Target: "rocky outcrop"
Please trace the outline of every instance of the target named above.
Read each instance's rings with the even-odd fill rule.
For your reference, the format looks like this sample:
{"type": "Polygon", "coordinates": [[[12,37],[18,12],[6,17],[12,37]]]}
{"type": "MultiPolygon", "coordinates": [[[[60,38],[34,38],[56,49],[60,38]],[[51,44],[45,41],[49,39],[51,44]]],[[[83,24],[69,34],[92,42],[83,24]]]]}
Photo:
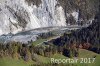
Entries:
{"type": "Polygon", "coordinates": [[[28,4],[29,6],[34,5],[38,6],[43,2],[40,0],[25,0],[28,4]]]}
{"type": "MultiPolygon", "coordinates": [[[[92,19],[98,11],[99,5],[99,0],[57,0],[59,1],[59,5],[61,5],[64,9],[65,14],[66,18],[66,20],[68,20],[70,17],[68,19],[67,14],[74,11],[75,11],[79,13],[79,18],[77,19],[81,21],[82,20],[85,22],[88,20],[92,19]]],[[[68,22],[69,21],[67,21],[67,22],[68,22]]]]}
{"type": "Polygon", "coordinates": [[[93,21],[95,15],[98,10],[99,0],[0,0],[0,18],[1,16],[0,21],[0,35],[3,34],[14,33],[14,34],[20,32],[20,31],[24,31],[37,28],[46,27],[55,26],[59,26],[76,25],[86,25],[90,23],[91,25],[92,19],[93,21]]]}

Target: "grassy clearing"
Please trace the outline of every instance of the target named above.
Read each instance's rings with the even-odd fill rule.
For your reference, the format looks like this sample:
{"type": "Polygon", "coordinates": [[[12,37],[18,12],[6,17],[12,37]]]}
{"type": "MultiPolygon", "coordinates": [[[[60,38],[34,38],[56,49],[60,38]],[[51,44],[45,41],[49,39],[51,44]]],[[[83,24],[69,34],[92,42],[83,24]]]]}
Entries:
{"type": "Polygon", "coordinates": [[[82,49],[79,50],[79,54],[80,56],[78,57],[83,58],[90,57],[91,58],[95,56],[98,56],[99,54],[93,52],[88,50],[82,49]]]}
{"type": "Polygon", "coordinates": [[[58,37],[59,36],[51,36],[53,37],[49,37],[45,39],[43,39],[41,38],[33,42],[32,45],[35,46],[39,44],[41,44],[46,41],[49,41],[58,37]]]}
{"type": "MultiPolygon", "coordinates": [[[[7,57],[5,58],[0,58],[0,66],[31,66],[29,65],[36,63],[32,61],[26,62],[25,61],[21,59],[21,60],[14,59],[7,57]]],[[[50,63],[50,58],[38,55],[37,54],[38,58],[37,58],[40,63],[42,63],[46,64],[50,63]]],[[[56,54],[51,57],[53,58],[65,58],[67,57],[63,57],[65,56],[58,54],[56,54]]]]}
{"type": "Polygon", "coordinates": [[[78,63],[77,66],[100,66],[100,61],[99,63],[100,59],[100,55],[95,53],[94,52],[83,49],[80,49],[79,52],[80,57],[78,58],[94,58],[95,56],[95,60],[94,63],[78,63]]]}
{"type": "MultiPolygon", "coordinates": [[[[100,66],[100,55],[95,53],[94,52],[83,49],[80,49],[79,52],[79,57],[77,58],[94,58],[92,57],[96,56],[96,59],[94,63],[85,63],[87,64],[83,63],[82,64],[78,62],[79,63],[72,65],[75,66],[100,66]]],[[[31,66],[29,65],[36,63],[32,61],[26,62],[24,60],[20,59],[20,60],[10,58],[6,57],[8,58],[0,58],[0,66],[31,66]]],[[[46,64],[50,63],[51,59],[49,58],[62,59],[68,59],[68,57],[66,57],[60,54],[55,54],[50,57],[46,57],[38,55],[37,56],[39,62],[46,64]]]]}
{"type": "Polygon", "coordinates": [[[35,41],[31,44],[35,46],[36,45],[44,42],[45,41],[47,40],[45,39],[39,39],[35,41]]]}
{"type": "Polygon", "coordinates": [[[18,60],[7,57],[8,58],[0,58],[0,66],[29,66],[30,61],[29,63],[28,63],[22,60],[18,60]]]}

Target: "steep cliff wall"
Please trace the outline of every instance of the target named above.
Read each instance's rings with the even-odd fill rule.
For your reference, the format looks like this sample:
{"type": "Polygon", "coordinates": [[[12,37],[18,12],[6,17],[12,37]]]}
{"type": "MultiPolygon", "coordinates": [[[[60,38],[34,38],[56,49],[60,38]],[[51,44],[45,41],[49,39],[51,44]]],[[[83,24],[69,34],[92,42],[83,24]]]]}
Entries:
{"type": "Polygon", "coordinates": [[[90,22],[91,22],[91,19],[92,21],[95,15],[97,11],[98,13],[98,7],[99,3],[98,1],[100,0],[0,0],[0,35],[2,34],[6,34],[10,32],[15,33],[20,32],[18,31],[23,31],[32,29],[44,27],[57,26],[62,26],[73,25],[77,25],[81,24],[81,25],[85,24],[84,25],[90,22]]]}

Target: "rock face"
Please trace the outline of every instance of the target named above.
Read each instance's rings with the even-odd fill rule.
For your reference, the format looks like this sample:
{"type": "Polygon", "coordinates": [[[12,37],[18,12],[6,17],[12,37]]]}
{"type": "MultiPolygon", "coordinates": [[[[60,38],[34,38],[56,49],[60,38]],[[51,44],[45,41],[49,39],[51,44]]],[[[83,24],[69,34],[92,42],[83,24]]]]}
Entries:
{"type": "Polygon", "coordinates": [[[0,35],[3,34],[7,34],[11,32],[12,33],[16,33],[20,31],[23,31],[37,28],[46,27],[55,26],[59,26],[76,25],[85,25],[93,20],[93,19],[95,15],[97,11],[98,13],[98,7],[99,3],[98,1],[100,0],[0,0],[0,35]]]}

